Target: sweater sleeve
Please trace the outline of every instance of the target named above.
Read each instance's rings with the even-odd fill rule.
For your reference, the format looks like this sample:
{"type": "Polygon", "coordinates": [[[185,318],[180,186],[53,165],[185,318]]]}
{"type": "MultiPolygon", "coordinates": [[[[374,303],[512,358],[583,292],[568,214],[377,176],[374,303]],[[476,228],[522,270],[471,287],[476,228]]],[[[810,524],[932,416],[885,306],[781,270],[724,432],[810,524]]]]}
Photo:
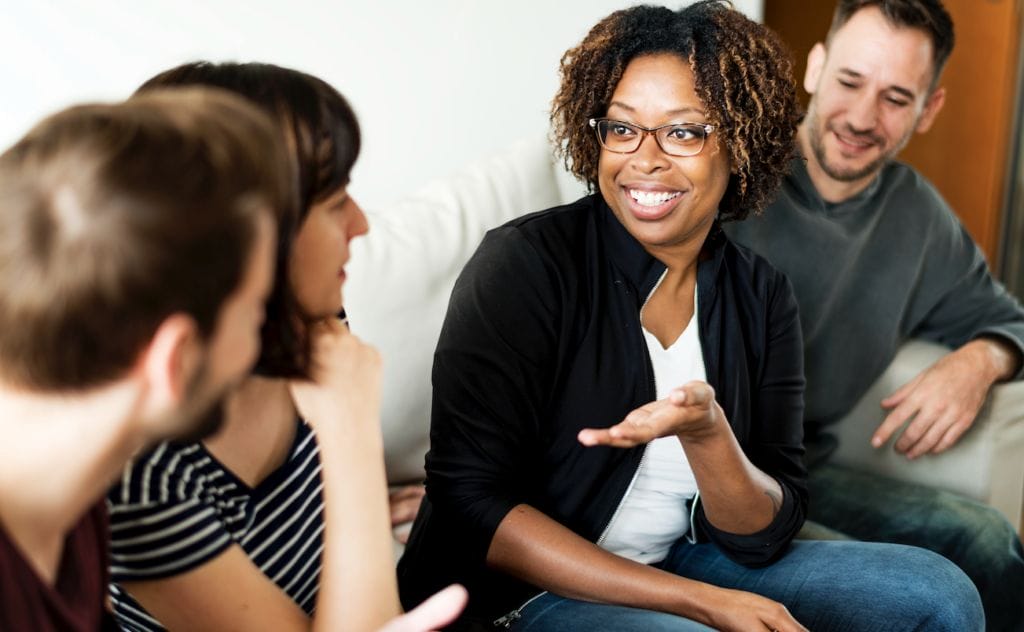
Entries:
{"type": "Polygon", "coordinates": [[[465,535],[472,559],[483,560],[499,523],[513,507],[528,500],[525,492],[531,472],[531,456],[535,451],[543,403],[550,399],[556,341],[555,324],[562,299],[555,290],[553,266],[546,264],[515,226],[508,226],[491,231],[466,266],[455,285],[434,357],[430,450],[426,457],[427,493],[436,511],[443,512],[458,532],[465,535]]]}
{"type": "MultiPolygon", "coordinates": [[[[923,269],[918,295],[922,298],[914,307],[918,312],[913,315],[917,327],[909,334],[956,348],[982,335],[998,336],[1017,348],[1024,356],[1024,311],[1016,299],[1006,291],[1003,285],[992,277],[982,252],[942,199],[935,193],[938,209],[933,225],[930,251],[923,269]]],[[[1020,379],[1024,368],[1013,378],[1020,379]]]]}
{"type": "Polygon", "coordinates": [[[789,281],[779,273],[774,273],[767,297],[763,360],[758,373],[760,379],[751,387],[749,441],[743,442],[747,456],[755,466],[778,481],[783,495],[782,503],[773,521],[761,531],[751,534],[733,534],[717,529],[706,517],[701,506],[696,509],[695,518],[702,531],[734,561],[749,567],[767,566],[781,557],[805,521],[808,503],[807,474],[803,462],[803,399],[804,387],[802,337],[796,301],[789,281]]]}

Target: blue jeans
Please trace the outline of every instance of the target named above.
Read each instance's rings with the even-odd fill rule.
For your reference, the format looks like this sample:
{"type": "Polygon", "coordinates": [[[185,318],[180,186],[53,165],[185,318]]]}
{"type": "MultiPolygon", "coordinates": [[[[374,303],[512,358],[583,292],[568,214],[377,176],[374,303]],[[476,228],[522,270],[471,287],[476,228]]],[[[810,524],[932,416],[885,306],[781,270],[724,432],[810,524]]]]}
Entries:
{"type": "Polygon", "coordinates": [[[811,498],[809,519],[830,529],[860,540],[907,544],[935,551],[957,564],[972,580],[980,593],[989,630],[1003,632],[1024,631],[1024,551],[1013,526],[995,509],[959,495],[828,464],[813,467],[808,475],[811,498]]]}
{"type": "MultiPolygon", "coordinates": [[[[683,538],[676,543],[665,560],[655,566],[678,575],[714,585],[756,593],[784,604],[798,621],[812,631],[911,631],[955,632],[984,629],[984,616],[978,593],[964,573],[943,557],[922,549],[899,545],[856,542],[795,541],[785,556],[767,568],[751,569],[732,562],[713,543],[691,544],[683,538]]],[[[529,603],[512,628],[518,632],[623,630],[628,631],[685,631],[710,629],[689,619],[658,612],[578,601],[547,593],[529,603]]]]}

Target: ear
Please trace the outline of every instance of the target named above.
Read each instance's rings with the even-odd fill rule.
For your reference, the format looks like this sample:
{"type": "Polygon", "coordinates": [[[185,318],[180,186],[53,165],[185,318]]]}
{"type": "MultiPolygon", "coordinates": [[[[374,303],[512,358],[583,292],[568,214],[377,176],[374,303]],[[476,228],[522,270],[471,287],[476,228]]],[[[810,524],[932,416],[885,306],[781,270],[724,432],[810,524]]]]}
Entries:
{"type": "Polygon", "coordinates": [[[915,130],[918,133],[923,133],[928,131],[934,122],[935,119],[944,104],[946,92],[944,87],[939,87],[929,96],[919,117],[915,130]]]}
{"type": "Polygon", "coordinates": [[[815,94],[827,56],[827,49],[823,43],[817,42],[808,54],[806,67],[803,84],[805,91],[812,95],[815,94]]]}
{"type": "Polygon", "coordinates": [[[149,415],[161,415],[180,406],[185,396],[191,379],[201,363],[202,347],[197,323],[192,317],[181,313],[175,313],[163,321],[140,356],[137,371],[147,386],[147,401],[146,410],[149,415]]]}

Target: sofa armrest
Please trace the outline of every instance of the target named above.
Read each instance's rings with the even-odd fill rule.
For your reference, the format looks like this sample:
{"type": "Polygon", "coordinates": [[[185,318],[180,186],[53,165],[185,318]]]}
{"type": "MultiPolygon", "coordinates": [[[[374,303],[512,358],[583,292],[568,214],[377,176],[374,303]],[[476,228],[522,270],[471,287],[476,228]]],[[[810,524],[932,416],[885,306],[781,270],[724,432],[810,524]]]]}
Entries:
{"type": "Polygon", "coordinates": [[[957,492],[993,506],[1005,515],[1017,529],[1022,525],[1022,506],[1024,502],[1024,381],[995,386],[974,424],[953,448],[939,455],[927,455],[911,462],[893,449],[895,437],[885,446],[876,450],[870,446],[870,437],[885,416],[879,402],[948,352],[948,348],[916,339],[902,346],[892,363],[850,412],[831,429],[839,439],[839,447],[833,459],[836,463],[898,479],[957,492]]]}
{"type": "Polygon", "coordinates": [[[474,162],[458,173],[434,181],[384,208],[365,210],[371,227],[367,236],[352,243],[345,294],[345,305],[353,332],[379,349],[383,358],[382,395],[382,424],[388,482],[394,485],[423,481],[424,456],[429,448],[432,357],[454,282],[488,230],[522,214],[556,206],[572,187],[555,164],[547,138],[540,135],[511,144],[503,153],[474,162]]]}

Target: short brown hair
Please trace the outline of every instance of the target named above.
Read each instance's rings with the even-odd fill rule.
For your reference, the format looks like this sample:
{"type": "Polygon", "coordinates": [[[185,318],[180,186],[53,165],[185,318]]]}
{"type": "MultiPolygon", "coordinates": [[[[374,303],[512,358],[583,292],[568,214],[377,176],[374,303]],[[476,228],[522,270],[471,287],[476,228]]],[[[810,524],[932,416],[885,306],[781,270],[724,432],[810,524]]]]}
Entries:
{"type": "Polygon", "coordinates": [[[955,45],[954,25],[951,17],[940,0],[838,0],[826,42],[856,13],[865,8],[876,7],[892,25],[903,28],[915,28],[924,31],[931,39],[933,51],[933,88],[937,83],[940,75],[955,45]]]}
{"type": "Polygon", "coordinates": [[[738,220],[763,209],[773,197],[794,150],[795,133],[800,114],[789,55],[774,32],[754,22],[720,0],[706,0],[675,11],[663,7],[638,6],[613,13],[595,25],[580,44],[566,52],[561,61],[561,84],[552,106],[553,137],[568,169],[594,189],[597,185],[600,146],[587,124],[589,118],[604,116],[615,89],[630,61],[639,56],[666,52],[676,54],[693,68],[697,93],[708,110],[708,122],[716,125],[734,171],[719,207],[721,220],[738,220]]]}
{"type": "Polygon", "coordinates": [[[310,343],[300,310],[291,291],[288,268],[294,236],[313,204],[324,200],[348,183],[351,170],[360,152],[360,131],[354,112],[344,97],[323,80],[303,72],[266,63],[250,62],[245,63],[197,61],[186,63],[162,72],[146,81],[136,93],[179,86],[210,86],[224,89],[243,97],[270,115],[283,135],[293,163],[299,197],[295,212],[283,218],[279,225],[278,260],[273,291],[267,305],[267,316],[261,334],[263,346],[254,372],[271,377],[306,377],[309,369],[310,343]]]}
{"type": "Polygon", "coordinates": [[[154,93],[119,104],[76,106],[45,119],[0,157],[0,380],[32,390],[79,390],[110,382],[129,370],[162,321],[175,312],[193,316],[202,335],[212,334],[222,304],[243,279],[254,243],[257,217],[286,209],[294,197],[283,146],[268,117],[243,101],[222,91],[194,89],[172,93],[154,93]]]}

